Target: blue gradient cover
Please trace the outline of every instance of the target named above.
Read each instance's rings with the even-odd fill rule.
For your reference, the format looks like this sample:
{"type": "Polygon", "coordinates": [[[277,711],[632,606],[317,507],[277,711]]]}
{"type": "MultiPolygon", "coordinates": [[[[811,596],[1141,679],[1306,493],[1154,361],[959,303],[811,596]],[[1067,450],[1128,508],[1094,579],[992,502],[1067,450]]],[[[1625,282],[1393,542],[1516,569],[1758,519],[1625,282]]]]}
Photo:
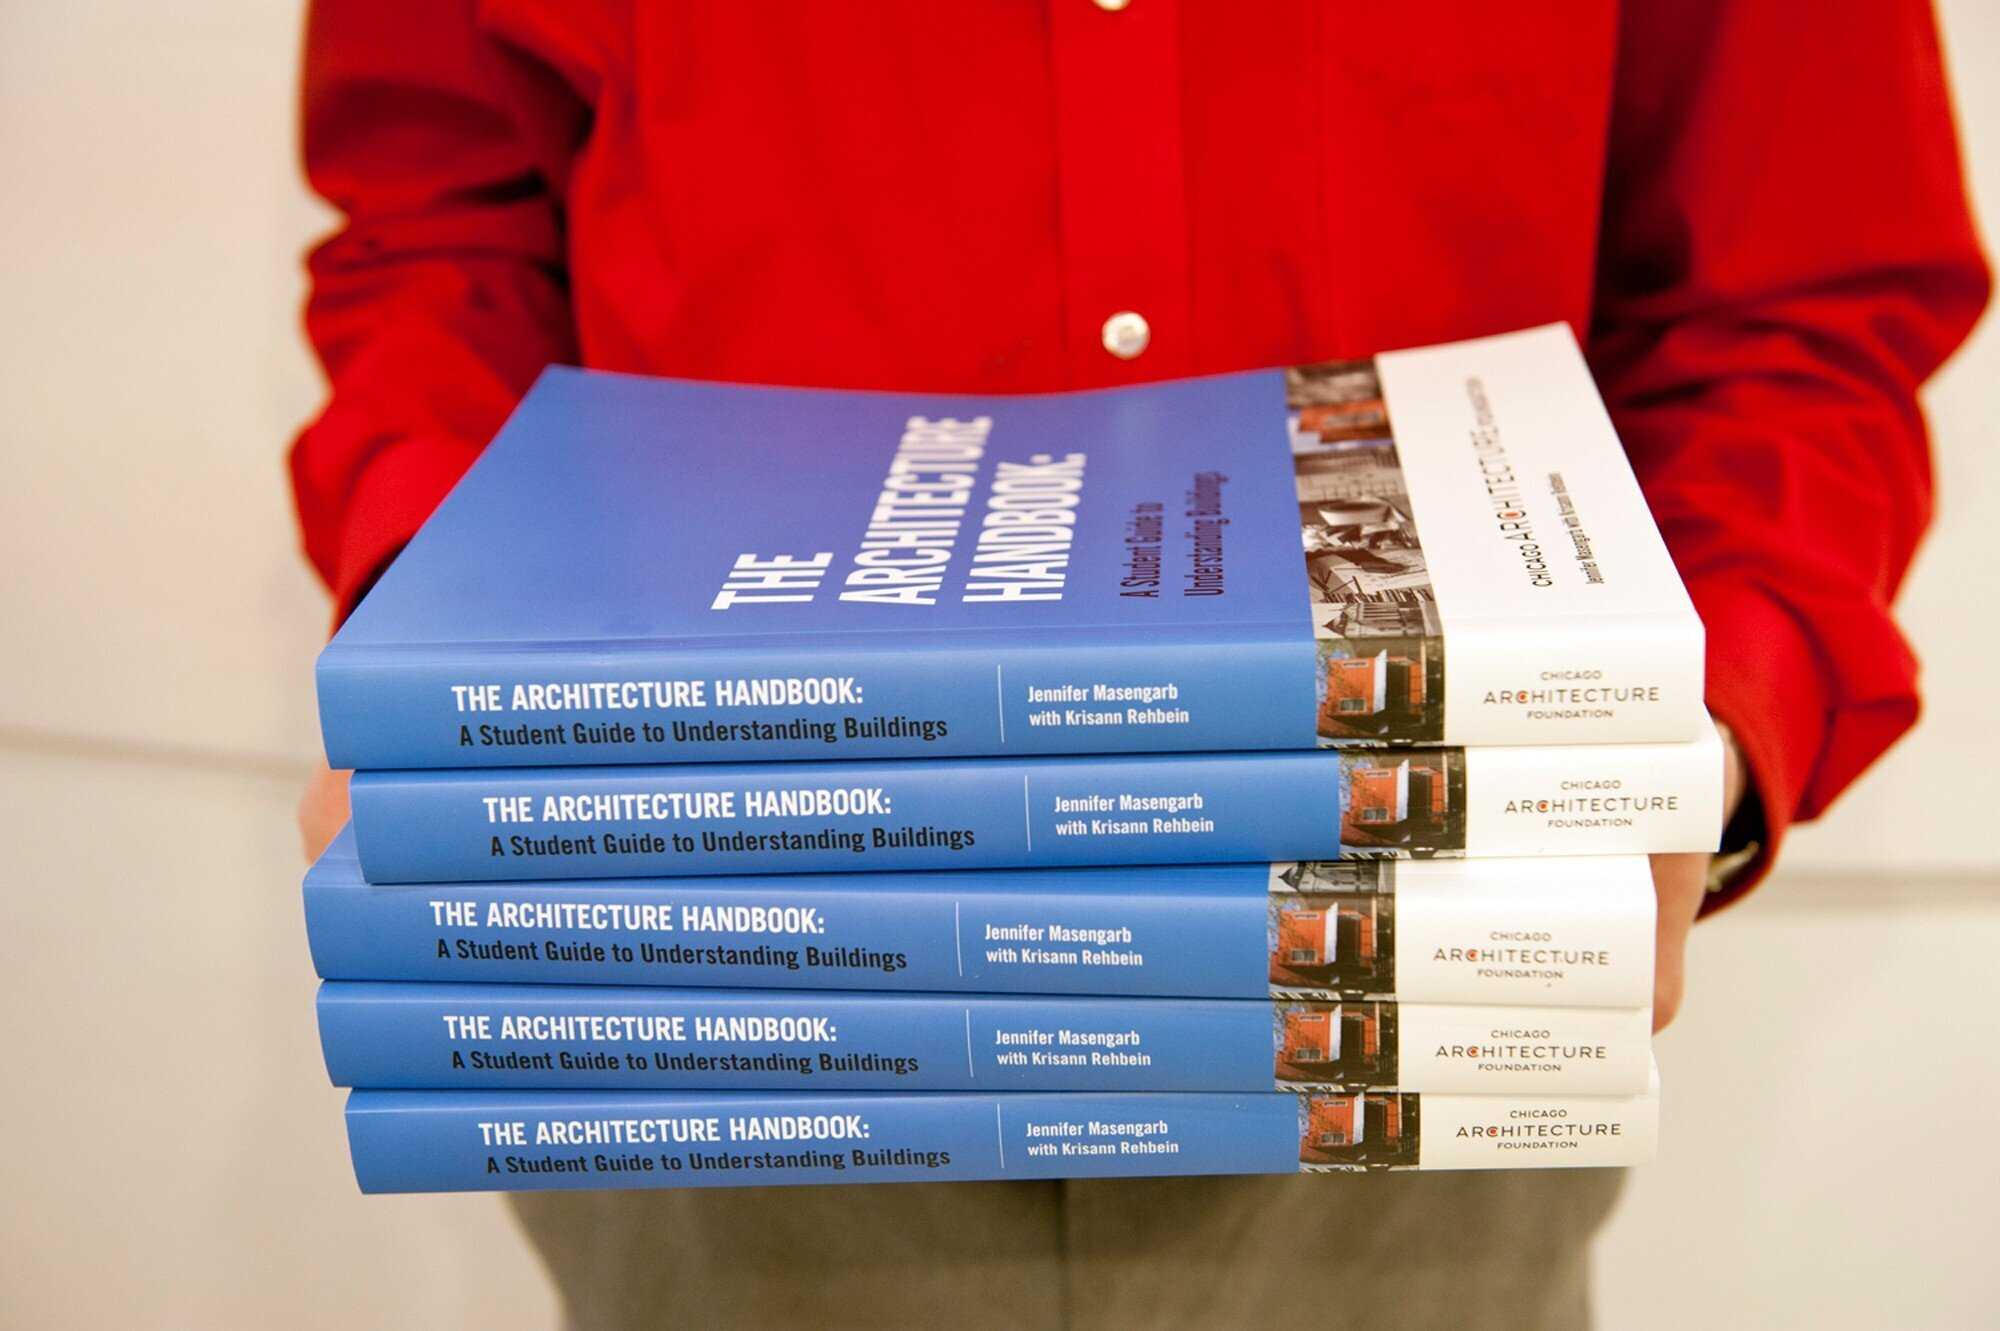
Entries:
{"type": "Polygon", "coordinates": [[[375,1088],[561,1088],[707,1090],[1125,1090],[1254,1091],[1273,1087],[1273,1006],[1268,1000],[1057,998],[596,987],[402,984],[329,981],[322,985],[317,1003],[323,1053],[334,1084],[375,1088]]]}
{"type": "MultiPolygon", "coordinates": [[[[371,882],[428,882],[593,877],[615,873],[642,876],[1236,862],[1341,858],[1350,756],[1327,751],[1113,757],[883,761],[646,767],[420,770],[359,772],[351,784],[353,822],[363,872],[371,882]],[[802,813],[752,812],[785,806],[802,813]]],[[[1462,816],[1422,828],[1427,848],[1462,849],[1462,816]]]]}
{"type": "Polygon", "coordinates": [[[1284,373],[1271,371],[1087,393],[991,398],[749,388],[550,368],[489,448],[335,636],[318,663],[319,700],[328,756],[336,767],[459,766],[1314,746],[1315,658],[1288,441],[1284,373]],[[1038,724],[1040,691],[1077,683],[1121,689],[1153,719],[1086,729],[1038,724]],[[516,702],[519,686],[595,688],[557,708],[516,702]],[[780,727],[752,738],[732,728],[749,721],[780,727]]]}
{"type": "Polygon", "coordinates": [[[349,1096],[346,1120],[355,1173],[363,1193],[725,1186],[1220,1174],[1292,1173],[1301,1171],[1301,1098],[1292,1094],[976,1095],[954,1094],[818,1095],[746,1093],[482,1092],[356,1091],[349,1096]]]}

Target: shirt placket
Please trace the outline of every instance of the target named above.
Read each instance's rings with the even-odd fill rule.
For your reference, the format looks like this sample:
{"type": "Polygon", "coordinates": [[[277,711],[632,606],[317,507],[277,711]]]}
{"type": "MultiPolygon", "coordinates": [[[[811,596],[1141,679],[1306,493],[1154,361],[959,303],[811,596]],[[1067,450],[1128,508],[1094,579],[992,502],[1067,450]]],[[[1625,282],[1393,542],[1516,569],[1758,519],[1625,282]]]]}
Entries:
{"type": "Polygon", "coordinates": [[[1190,368],[1188,236],[1182,150],[1178,12],[1174,0],[1052,0],[1052,52],[1065,305],[1065,345],[1070,378],[1078,386],[1115,385],[1187,374],[1190,368]]]}

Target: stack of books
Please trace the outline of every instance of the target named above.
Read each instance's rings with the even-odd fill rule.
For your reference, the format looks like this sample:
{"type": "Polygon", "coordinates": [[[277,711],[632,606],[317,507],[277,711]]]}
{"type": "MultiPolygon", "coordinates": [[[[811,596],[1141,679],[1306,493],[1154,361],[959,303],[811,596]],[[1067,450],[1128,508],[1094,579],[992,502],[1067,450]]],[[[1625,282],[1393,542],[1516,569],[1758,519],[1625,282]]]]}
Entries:
{"type": "Polygon", "coordinates": [[[1650,1042],[1654,901],[1646,853],[1714,849],[1720,825],[1722,751],[1702,705],[1702,632],[1568,331],[1554,327],[1351,362],[1101,391],[981,398],[751,388],[552,369],[323,652],[317,680],[329,761],[353,769],[353,820],[304,883],[323,1044],[364,1191],[643,1187],[1633,1164],[1653,1152],[1659,1095],[1650,1042]]]}

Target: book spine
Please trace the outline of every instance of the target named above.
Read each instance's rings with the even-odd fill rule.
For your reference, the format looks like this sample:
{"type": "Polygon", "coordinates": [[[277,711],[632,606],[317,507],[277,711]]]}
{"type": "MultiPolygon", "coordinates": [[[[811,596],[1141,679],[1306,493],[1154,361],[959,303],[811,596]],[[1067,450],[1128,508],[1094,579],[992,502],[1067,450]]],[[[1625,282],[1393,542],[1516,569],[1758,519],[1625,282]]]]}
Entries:
{"type": "Polygon", "coordinates": [[[718,885],[708,880],[376,886],[358,879],[307,879],[305,894],[308,939],[323,979],[1200,997],[1395,998],[1408,1002],[1637,1007],[1652,996],[1654,896],[1646,860],[1633,857],[1217,867],[1214,891],[1148,883],[1148,871],[950,875],[892,887],[859,875],[757,880],[718,885]]]}
{"type": "Polygon", "coordinates": [[[348,1099],[346,1122],[356,1179],[364,1193],[764,1186],[975,1180],[1361,1172],[1396,1170],[1630,1166],[1652,1159],[1658,1138],[1658,1089],[1624,1098],[1309,1094],[846,1095],[768,1094],[725,1096],[620,1093],[356,1091],[348,1099]]]}
{"type": "Polygon", "coordinates": [[[401,984],[335,981],[323,985],[318,1003],[322,1048],[334,1084],[375,1088],[755,1090],[1250,1091],[1307,1087],[1510,1094],[1628,1094],[1645,1089],[1650,1061],[1649,1009],[1531,1008],[1211,999],[1039,997],[401,984]]]}
{"type": "Polygon", "coordinates": [[[1526,856],[1713,850],[1720,831],[1722,752],[1713,733],[1690,744],[1463,750],[1456,748],[825,764],[365,772],[351,786],[354,826],[363,873],[371,882],[428,882],[715,874],[1239,862],[1445,855],[1526,856]]]}
{"type": "Polygon", "coordinates": [[[965,756],[1313,748],[1315,744],[1315,647],[1303,632],[1277,628],[1216,639],[1171,631],[1120,640],[1029,646],[924,641],[888,649],[835,649],[781,639],[761,650],[673,647],[618,651],[327,648],[316,669],[323,738],[331,765],[358,769],[928,758],[965,756]]]}

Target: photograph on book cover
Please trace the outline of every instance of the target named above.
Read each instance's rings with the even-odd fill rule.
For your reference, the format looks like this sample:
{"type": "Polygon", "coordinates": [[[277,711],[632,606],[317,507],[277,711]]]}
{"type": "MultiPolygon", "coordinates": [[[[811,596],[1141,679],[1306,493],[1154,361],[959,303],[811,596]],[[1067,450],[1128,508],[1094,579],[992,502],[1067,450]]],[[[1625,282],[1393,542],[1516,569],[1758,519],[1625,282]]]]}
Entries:
{"type": "Polygon", "coordinates": [[[1284,863],[1271,865],[1271,888],[1267,906],[1268,979],[1274,996],[1307,998],[1360,996],[1395,993],[1395,860],[1381,859],[1371,861],[1284,863]]]}
{"type": "Polygon", "coordinates": [[[1439,741],[1444,735],[1444,658],[1442,628],[1380,381],[1371,361],[1353,361],[1294,367],[1286,371],[1288,422],[1318,666],[1315,676],[1317,732],[1320,745],[1439,741]]]}
{"type": "Polygon", "coordinates": [[[1464,751],[1456,747],[1413,751],[1348,751],[1341,753],[1342,803],[1339,841],[1343,855],[1366,857],[1371,854],[1420,856],[1465,851],[1467,840],[1466,768],[1464,751]]]}
{"type": "Polygon", "coordinates": [[[1274,1072],[1278,1090],[1315,1086],[1353,1088],[1395,1085],[1398,1079],[1399,1020],[1396,1004],[1380,1002],[1315,1003],[1276,1003],[1273,1014],[1274,1072]]]}
{"type": "Polygon", "coordinates": [[[1302,1096],[1299,1104],[1300,1164],[1303,1173],[1327,1173],[1416,1168],[1418,1161],[1418,1144],[1421,1119],[1420,1096],[1412,1093],[1373,1092],[1362,1094],[1317,1094],[1302,1096]]]}

